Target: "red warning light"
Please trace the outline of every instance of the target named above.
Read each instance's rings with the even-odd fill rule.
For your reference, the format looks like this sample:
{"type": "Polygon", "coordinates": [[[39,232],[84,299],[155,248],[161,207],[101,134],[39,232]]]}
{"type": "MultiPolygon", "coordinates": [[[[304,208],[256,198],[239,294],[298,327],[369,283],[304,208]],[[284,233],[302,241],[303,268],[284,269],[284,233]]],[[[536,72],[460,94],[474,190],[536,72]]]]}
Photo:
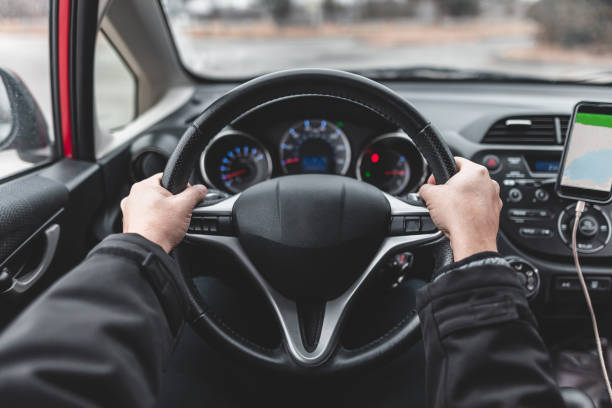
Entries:
{"type": "Polygon", "coordinates": [[[496,167],[497,165],[497,161],[493,158],[489,158],[487,162],[487,165],[490,167],[496,167]]]}
{"type": "Polygon", "coordinates": [[[379,154],[375,153],[373,153],[370,158],[372,163],[376,163],[379,162],[380,158],[379,154]]]}

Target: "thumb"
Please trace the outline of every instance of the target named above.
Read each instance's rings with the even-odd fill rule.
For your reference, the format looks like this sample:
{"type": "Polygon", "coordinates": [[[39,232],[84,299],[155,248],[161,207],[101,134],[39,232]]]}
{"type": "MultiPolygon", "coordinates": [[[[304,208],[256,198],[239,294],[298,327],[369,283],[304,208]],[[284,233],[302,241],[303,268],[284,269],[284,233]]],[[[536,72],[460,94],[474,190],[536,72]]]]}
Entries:
{"type": "Polygon", "coordinates": [[[207,191],[206,187],[202,185],[195,185],[193,186],[188,186],[185,190],[178,194],[173,197],[174,200],[180,203],[180,205],[186,209],[191,210],[200,202],[205,198],[207,191]]]}

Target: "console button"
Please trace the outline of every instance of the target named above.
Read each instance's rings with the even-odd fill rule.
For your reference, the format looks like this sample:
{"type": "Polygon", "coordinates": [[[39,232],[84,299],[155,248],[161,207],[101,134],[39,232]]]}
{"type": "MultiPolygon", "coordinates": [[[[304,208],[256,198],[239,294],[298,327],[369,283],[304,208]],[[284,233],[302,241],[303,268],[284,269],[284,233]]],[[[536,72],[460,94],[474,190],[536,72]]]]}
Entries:
{"type": "Polygon", "coordinates": [[[522,209],[510,209],[508,212],[509,216],[514,217],[528,217],[528,211],[530,210],[522,209]]]}
{"type": "Polygon", "coordinates": [[[599,277],[595,278],[587,278],[586,280],[587,288],[591,291],[606,291],[610,290],[611,282],[611,278],[607,277],[599,277]]]}
{"type": "Polygon", "coordinates": [[[508,200],[512,202],[517,202],[522,200],[522,195],[521,191],[517,188],[512,188],[508,193],[508,200]]]}
{"type": "Polygon", "coordinates": [[[580,284],[577,278],[573,277],[555,277],[555,289],[565,291],[575,291],[580,290],[580,284]]]}
{"type": "Polygon", "coordinates": [[[499,169],[501,164],[501,162],[498,156],[494,155],[486,155],[482,160],[482,164],[490,171],[495,171],[499,169]]]}
{"type": "Polygon", "coordinates": [[[540,285],[540,277],[537,268],[522,258],[514,256],[510,256],[505,258],[516,273],[525,291],[525,295],[530,300],[538,294],[540,285]]]}
{"type": "Polygon", "coordinates": [[[537,231],[537,235],[543,237],[549,237],[553,235],[552,229],[548,228],[539,228],[537,231]]]}
{"type": "MultiPolygon", "coordinates": [[[[606,213],[598,206],[587,205],[579,222],[577,238],[577,248],[579,252],[588,253],[593,253],[603,249],[611,239],[610,221],[606,213]]],[[[575,217],[575,204],[571,204],[564,209],[559,216],[558,221],[558,234],[567,246],[571,246],[571,235],[573,228],[575,217]]]]}
{"type": "Polygon", "coordinates": [[[545,190],[541,188],[538,188],[535,192],[535,198],[539,201],[544,202],[548,201],[550,197],[549,193],[545,190]]]}
{"type": "Polygon", "coordinates": [[[534,236],[538,235],[537,233],[537,229],[535,228],[520,228],[520,230],[519,231],[521,235],[526,236],[534,236]]]}
{"type": "Polygon", "coordinates": [[[579,222],[578,229],[581,235],[587,237],[591,237],[597,234],[599,230],[599,225],[597,221],[594,217],[590,216],[586,216],[581,218],[579,222]]]}

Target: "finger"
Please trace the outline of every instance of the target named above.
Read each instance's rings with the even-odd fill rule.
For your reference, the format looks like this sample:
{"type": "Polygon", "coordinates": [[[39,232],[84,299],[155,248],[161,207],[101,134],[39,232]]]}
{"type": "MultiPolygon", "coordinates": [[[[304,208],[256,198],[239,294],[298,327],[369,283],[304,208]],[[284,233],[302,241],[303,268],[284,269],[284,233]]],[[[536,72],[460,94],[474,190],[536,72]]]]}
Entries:
{"type": "Polygon", "coordinates": [[[499,183],[495,180],[490,180],[493,182],[495,191],[496,191],[496,193],[499,197],[500,192],[500,188],[499,183]]]}
{"type": "Polygon", "coordinates": [[[426,203],[434,198],[439,190],[442,186],[438,186],[430,184],[424,184],[419,190],[419,192],[418,192],[420,196],[426,203]]]}
{"type": "Polygon", "coordinates": [[[125,208],[127,200],[127,197],[126,197],[122,199],[120,203],[120,207],[122,212],[125,212],[125,208]]]}
{"type": "Polygon", "coordinates": [[[459,172],[460,170],[461,172],[462,167],[466,165],[466,164],[473,163],[469,160],[459,156],[455,156],[454,158],[459,172]]]}
{"type": "Polygon", "coordinates": [[[163,176],[163,173],[159,172],[161,173],[157,173],[150,177],[144,180],[143,181],[148,184],[159,185],[161,185],[161,180],[163,176]]]}
{"type": "Polygon", "coordinates": [[[431,174],[428,179],[427,182],[427,184],[435,185],[436,184],[435,177],[433,174],[431,174]]]}
{"type": "Polygon", "coordinates": [[[202,185],[195,185],[187,188],[182,192],[174,196],[173,199],[180,203],[180,205],[187,209],[191,210],[200,202],[205,198],[207,191],[206,187],[202,185]]]}

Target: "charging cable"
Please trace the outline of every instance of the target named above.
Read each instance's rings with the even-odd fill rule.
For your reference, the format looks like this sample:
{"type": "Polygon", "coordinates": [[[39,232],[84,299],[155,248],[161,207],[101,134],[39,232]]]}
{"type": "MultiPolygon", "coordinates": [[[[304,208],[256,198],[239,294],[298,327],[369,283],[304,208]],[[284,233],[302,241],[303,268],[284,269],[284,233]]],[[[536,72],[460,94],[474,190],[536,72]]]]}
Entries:
{"type": "Polygon", "coordinates": [[[577,247],[577,232],[580,219],[585,207],[585,201],[578,201],[575,210],[575,219],[572,231],[572,248],[573,256],[579,279],[582,289],[589,311],[592,323],[598,354],[605,383],[610,400],[612,403],[612,389],[605,364],[601,342],[596,318],[589,293],[585,281],[579,261],[577,247]]]}

